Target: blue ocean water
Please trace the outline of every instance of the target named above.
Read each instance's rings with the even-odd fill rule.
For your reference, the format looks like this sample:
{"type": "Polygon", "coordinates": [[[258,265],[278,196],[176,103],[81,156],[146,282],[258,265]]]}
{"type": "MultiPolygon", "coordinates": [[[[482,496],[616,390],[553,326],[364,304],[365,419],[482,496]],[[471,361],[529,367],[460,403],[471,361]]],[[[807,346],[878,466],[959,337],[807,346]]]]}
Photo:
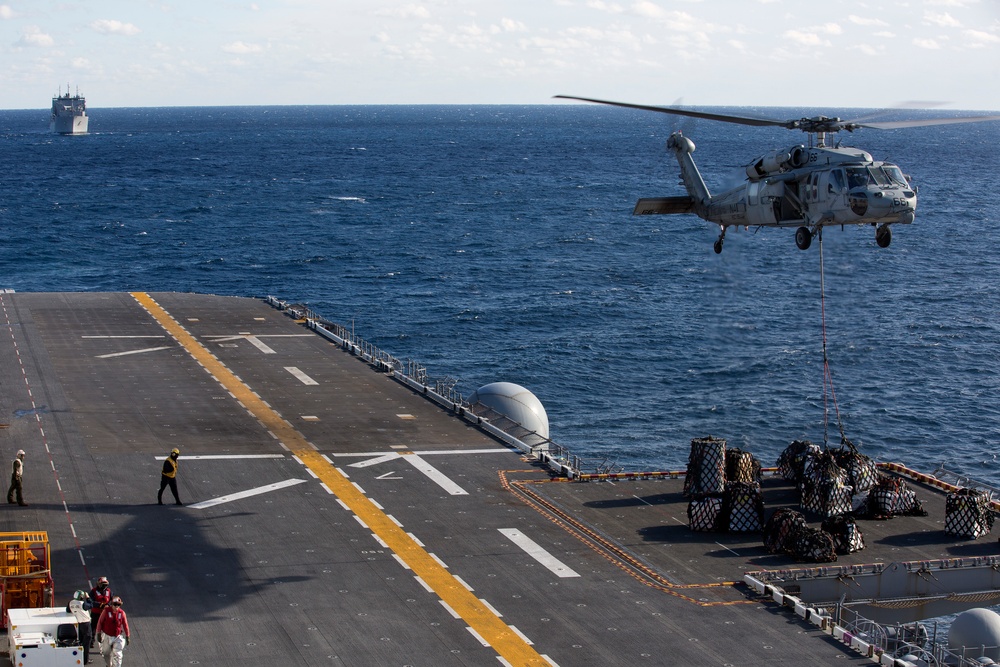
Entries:
{"type": "MultiPolygon", "coordinates": [[[[806,140],[785,130],[748,128],[593,106],[404,106],[91,109],[90,135],[64,138],[47,133],[47,111],[0,111],[0,223],[3,229],[1,286],[19,291],[176,290],[247,296],[273,295],[307,305],[401,358],[420,360],[433,377],[454,376],[464,392],[501,379],[530,388],[546,406],[554,439],[581,456],[606,458],[631,468],[684,467],[691,438],[712,434],[753,452],[767,465],[794,439],[839,442],[835,420],[826,429],[824,393],[818,247],[799,252],[789,229],[729,233],[723,255],[711,251],[718,231],[693,216],[630,216],[637,197],[680,195],[676,163],[663,147],[669,132],[682,126],[698,147],[694,156],[713,192],[739,181],[742,166],[764,152],[806,140]]],[[[871,228],[828,229],[824,235],[827,340],[834,387],[847,435],[869,455],[928,470],[940,463],[997,485],[1000,430],[1000,258],[997,251],[1000,158],[996,151],[999,123],[856,132],[843,142],[896,161],[920,188],[916,223],[896,227],[891,248],[878,249],[871,228]]],[[[816,114],[817,110],[741,110],[780,118],[816,114]]],[[[859,117],[863,111],[832,110],[842,117],[859,117]]]]}

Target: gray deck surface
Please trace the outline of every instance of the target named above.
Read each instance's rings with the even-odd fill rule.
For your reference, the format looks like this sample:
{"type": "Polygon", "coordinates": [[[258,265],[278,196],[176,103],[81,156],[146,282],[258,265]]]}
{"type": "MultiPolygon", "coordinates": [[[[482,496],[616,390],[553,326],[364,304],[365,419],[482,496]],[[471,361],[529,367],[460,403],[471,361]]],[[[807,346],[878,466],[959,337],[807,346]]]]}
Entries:
{"type": "MultiPolygon", "coordinates": [[[[135,640],[125,654],[130,665],[498,665],[497,651],[483,643],[381,543],[129,294],[0,294],[0,420],[10,424],[0,435],[4,457],[24,448],[26,508],[5,505],[0,531],[47,530],[59,605],[104,574],[125,602],[135,640]],[[189,504],[295,479],[303,482],[202,509],[155,504],[162,458],[175,446],[182,451],[178,478],[182,500],[189,504]],[[195,459],[199,455],[230,455],[237,458],[195,459]]],[[[729,585],[680,589],[649,585],[503,486],[503,481],[549,480],[544,470],[258,300],[161,292],[150,295],[180,324],[424,546],[552,663],[563,667],[599,665],[816,665],[871,664],[796,618],[729,585]],[[560,577],[500,532],[515,528],[580,576],[560,577]],[[411,453],[440,473],[439,482],[417,469],[411,453]],[[305,384],[289,369],[294,367],[317,384],[305,384]]],[[[661,483],[583,484],[549,482],[530,487],[676,584],[710,584],[737,579],[744,570],[777,565],[748,539],[720,535],[696,541],[686,529],[675,489],[661,483]]],[[[925,539],[928,558],[949,550],[925,539]]],[[[934,530],[934,514],[920,524],[934,530]]],[[[889,536],[873,540],[893,549],[889,536]]]]}

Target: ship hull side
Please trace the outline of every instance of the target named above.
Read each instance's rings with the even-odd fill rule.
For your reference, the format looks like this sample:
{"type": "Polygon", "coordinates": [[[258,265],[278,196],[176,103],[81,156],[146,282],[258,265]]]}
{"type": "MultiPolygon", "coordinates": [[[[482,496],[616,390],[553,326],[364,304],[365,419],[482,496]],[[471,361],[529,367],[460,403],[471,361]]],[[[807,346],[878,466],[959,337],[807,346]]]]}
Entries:
{"type": "Polygon", "coordinates": [[[50,130],[55,133],[62,134],[83,134],[88,132],[89,120],[89,116],[58,116],[53,118],[50,124],[50,130]]]}

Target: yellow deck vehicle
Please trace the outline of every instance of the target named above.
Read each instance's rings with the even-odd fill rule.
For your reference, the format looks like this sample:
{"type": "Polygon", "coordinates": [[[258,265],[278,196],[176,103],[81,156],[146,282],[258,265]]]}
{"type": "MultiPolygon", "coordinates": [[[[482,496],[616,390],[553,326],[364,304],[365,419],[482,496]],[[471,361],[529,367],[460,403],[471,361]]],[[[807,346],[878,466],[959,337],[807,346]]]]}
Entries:
{"type": "Polygon", "coordinates": [[[34,532],[0,532],[0,620],[3,627],[7,626],[7,611],[11,609],[50,607],[54,605],[54,587],[50,565],[50,550],[47,533],[42,531],[34,532]]]}

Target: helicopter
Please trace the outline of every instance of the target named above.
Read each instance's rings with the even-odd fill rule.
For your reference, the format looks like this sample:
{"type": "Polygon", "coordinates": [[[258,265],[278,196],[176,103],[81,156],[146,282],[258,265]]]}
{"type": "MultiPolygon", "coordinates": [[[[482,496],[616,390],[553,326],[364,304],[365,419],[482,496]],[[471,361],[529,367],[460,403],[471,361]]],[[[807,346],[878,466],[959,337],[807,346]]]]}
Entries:
{"type": "Polygon", "coordinates": [[[563,95],[555,95],[560,98],[758,127],[781,127],[806,132],[809,136],[808,145],[799,144],[772,151],[751,161],[745,168],[745,183],[717,195],[710,193],[692,157],[695,143],[679,131],[671,133],[666,148],[673,152],[680,166],[681,180],[689,195],[640,199],[634,208],[633,215],[662,214],[694,214],[720,227],[720,234],[713,247],[717,254],[721,252],[728,227],[764,227],[795,228],[795,243],[800,250],[808,250],[813,238],[824,226],[867,225],[875,226],[875,241],[880,248],[887,248],[892,240],[891,224],[912,224],[916,213],[917,189],[895,163],[874,160],[870,154],[860,149],[827,145],[827,135],[864,128],[885,129],[1000,120],[1000,115],[877,122],[848,121],[824,116],[784,120],[717,114],[676,107],[653,106],[563,95]]]}

